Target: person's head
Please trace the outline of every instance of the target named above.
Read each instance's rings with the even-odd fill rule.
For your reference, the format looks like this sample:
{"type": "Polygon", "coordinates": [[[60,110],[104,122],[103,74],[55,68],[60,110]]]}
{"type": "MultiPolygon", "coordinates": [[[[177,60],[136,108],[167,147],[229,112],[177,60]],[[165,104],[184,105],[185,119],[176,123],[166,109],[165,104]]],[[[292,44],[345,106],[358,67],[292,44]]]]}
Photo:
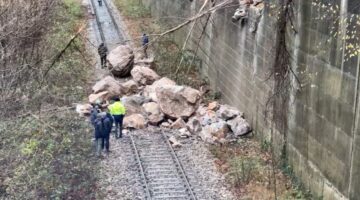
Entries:
{"type": "Polygon", "coordinates": [[[114,97],[113,99],[115,102],[120,101],[120,98],[118,97],[114,97]]]}
{"type": "Polygon", "coordinates": [[[104,45],[103,41],[100,45],[100,46],[104,46],[104,45]]]}
{"type": "Polygon", "coordinates": [[[143,33],[143,36],[146,36],[146,33],[143,33]]]}

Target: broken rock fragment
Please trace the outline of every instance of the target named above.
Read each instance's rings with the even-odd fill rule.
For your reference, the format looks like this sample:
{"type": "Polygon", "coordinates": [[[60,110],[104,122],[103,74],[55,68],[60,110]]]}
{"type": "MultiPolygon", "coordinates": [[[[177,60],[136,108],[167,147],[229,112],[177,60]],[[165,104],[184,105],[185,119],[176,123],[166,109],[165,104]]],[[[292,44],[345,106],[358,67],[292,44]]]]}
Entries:
{"type": "Polygon", "coordinates": [[[186,128],[186,124],[185,122],[182,118],[178,118],[176,121],[171,124],[171,128],[173,129],[177,129],[186,128]]]}
{"type": "Polygon", "coordinates": [[[131,74],[134,80],[140,84],[143,85],[149,85],[151,84],[160,78],[160,77],[156,72],[151,69],[147,67],[137,66],[136,66],[131,70],[131,74]]]}
{"type": "Polygon", "coordinates": [[[221,105],[218,111],[217,112],[218,117],[223,119],[226,120],[232,119],[238,116],[243,117],[243,113],[242,113],[235,108],[227,105],[221,105]]]}
{"type": "Polygon", "coordinates": [[[169,143],[170,142],[172,146],[176,148],[176,147],[180,147],[183,145],[173,136],[172,135],[169,139],[169,143]]]}
{"type": "Polygon", "coordinates": [[[187,129],[192,133],[195,134],[201,131],[202,129],[200,122],[197,118],[198,117],[193,117],[189,119],[186,125],[187,129]]]}
{"type": "Polygon", "coordinates": [[[120,45],[111,51],[108,56],[109,69],[114,76],[120,77],[124,77],[129,76],[134,64],[134,55],[132,49],[127,45],[120,45]]]}
{"type": "Polygon", "coordinates": [[[124,128],[131,128],[138,129],[142,129],[146,127],[146,121],[143,115],[139,114],[131,114],[133,115],[125,116],[124,121],[124,128]]]}
{"type": "Polygon", "coordinates": [[[227,122],[227,123],[232,131],[235,137],[237,137],[245,135],[251,132],[252,130],[249,123],[243,118],[239,116],[237,116],[237,117],[228,121],[227,122]]]}
{"type": "Polygon", "coordinates": [[[196,111],[198,106],[200,102],[200,92],[192,88],[184,86],[179,86],[165,85],[156,88],[156,95],[160,108],[163,113],[171,118],[188,118],[196,111]]]}
{"type": "Polygon", "coordinates": [[[208,106],[208,110],[216,111],[219,107],[220,106],[218,102],[216,101],[209,103],[208,106]]]}

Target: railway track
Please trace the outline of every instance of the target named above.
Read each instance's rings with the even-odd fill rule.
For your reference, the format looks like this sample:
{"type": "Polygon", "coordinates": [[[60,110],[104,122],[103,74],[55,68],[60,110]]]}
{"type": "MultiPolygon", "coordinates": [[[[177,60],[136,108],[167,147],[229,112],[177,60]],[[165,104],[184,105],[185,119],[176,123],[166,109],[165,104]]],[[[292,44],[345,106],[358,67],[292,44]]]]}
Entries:
{"type": "Polygon", "coordinates": [[[107,0],[102,0],[102,5],[100,6],[97,1],[98,0],[88,0],[90,1],[93,12],[95,14],[95,18],[98,32],[99,32],[101,42],[103,42],[111,49],[119,44],[124,43],[125,41],[125,37],[123,33],[118,26],[114,18],[114,16],[107,0]]]}
{"type": "Polygon", "coordinates": [[[140,135],[130,135],[131,142],[133,151],[137,161],[138,166],[138,170],[145,193],[146,199],[152,200],[159,199],[168,200],[172,199],[183,200],[198,200],[190,184],[187,176],[174,150],[164,134],[160,134],[154,134],[151,138],[147,137],[143,137],[140,135]]]}

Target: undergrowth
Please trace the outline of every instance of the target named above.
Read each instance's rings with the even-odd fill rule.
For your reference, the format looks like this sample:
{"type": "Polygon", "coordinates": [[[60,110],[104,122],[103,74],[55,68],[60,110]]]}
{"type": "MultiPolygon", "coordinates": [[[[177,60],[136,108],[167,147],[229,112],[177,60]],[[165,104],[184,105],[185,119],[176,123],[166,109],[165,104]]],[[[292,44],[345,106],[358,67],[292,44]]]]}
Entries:
{"type": "Polygon", "coordinates": [[[146,7],[142,5],[141,1],[137,0],[115,0],[115,3],[118,8],[120,8],[121,12],[124,14],[129,17],[138,18],[149,17],[150,15],[150,10],[146,8],[146,7]]]}
{"type": "MultiPolygon", "coordinates": [[[[16,115],[0,122],[0,199],[96,199],[97,164],[92,158],[91,134],[90,125],[76,115],[75,111],[66,109],[72,107],[72,103],[78,102],[85,98],[86,92],[84,88],[89,78],[88,63],[84,60],[86,56],[84,42],[79,38],[56,63],[45,78],[44,86],[28,98],[30,103],[16,115]],[[59,111],[55,108],[64,108],[59,111]]],[[[84,12],[80,0],[61,0],[57,5],[57,12],[53,20],[51,31],[47,33],[46,37],[43,42],[48,55],[43,60],[51,60],[65,46],[67,41],[78,31],[80,26],[85,23],[84,12]]]]}

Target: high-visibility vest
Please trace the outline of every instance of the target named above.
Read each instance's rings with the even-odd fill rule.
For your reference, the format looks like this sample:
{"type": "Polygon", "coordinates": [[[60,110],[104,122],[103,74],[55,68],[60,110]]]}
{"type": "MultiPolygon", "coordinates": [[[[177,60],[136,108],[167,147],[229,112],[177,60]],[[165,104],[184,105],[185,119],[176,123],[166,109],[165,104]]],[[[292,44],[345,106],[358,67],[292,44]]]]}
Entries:
{"type": "Polygon", "coordinates": [[[108,107],[109,110],[111,115],[125,115],[126,111],[126,109],[123,104],[119,101],[116,102],[112,104],[108,107]]]}

